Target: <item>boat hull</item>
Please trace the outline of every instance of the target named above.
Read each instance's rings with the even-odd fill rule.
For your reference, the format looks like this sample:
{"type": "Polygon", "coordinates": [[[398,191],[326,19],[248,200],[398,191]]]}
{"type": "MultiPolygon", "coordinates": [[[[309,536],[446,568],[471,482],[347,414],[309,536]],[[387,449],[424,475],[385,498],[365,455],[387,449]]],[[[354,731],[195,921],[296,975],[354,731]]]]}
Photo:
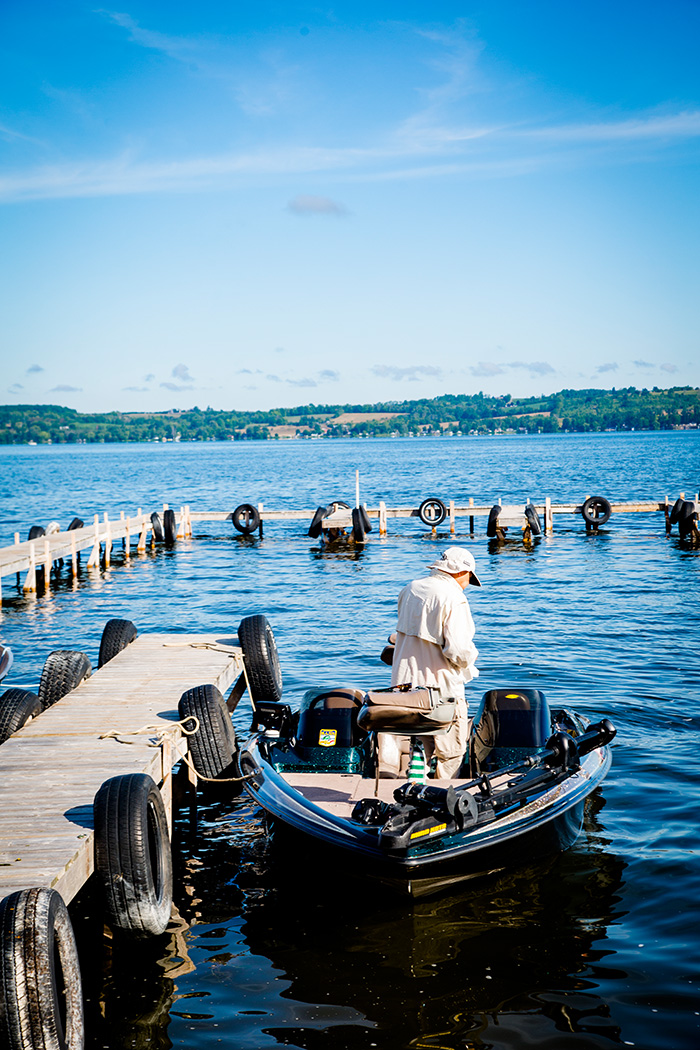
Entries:
{"type": "MultiPolygon", "coordinates": [[[[331,849],[343,862],[418,896],[438,890],[443,886],[529,863],[547,853],[568,848],[576,839],[581,830],[585,800],[601,783],[611,764],[609,748],[597,748],[583,759],[580,768],[517,810],[484,825],[430,839],[423,844],[408,849],[394,851],[380,845],[377,829],[365,826],[331,812],[307,798],[267,761],[254,737],[240,756],[241,771],[250,775],[244,786],[253,799],[284,829],[310,836],[331,849]]],[[[366,796],[373,796],[374,780],[366,779],[366,796]]]]}

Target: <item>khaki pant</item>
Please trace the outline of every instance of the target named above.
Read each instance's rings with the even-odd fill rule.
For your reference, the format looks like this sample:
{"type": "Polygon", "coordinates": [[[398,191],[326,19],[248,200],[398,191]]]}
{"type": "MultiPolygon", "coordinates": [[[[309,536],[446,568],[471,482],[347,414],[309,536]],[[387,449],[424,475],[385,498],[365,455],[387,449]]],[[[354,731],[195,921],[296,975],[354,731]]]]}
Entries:
{"type": "MultiPolygon", "coordinates": [[[[446,732],[435,736],[422,736],[428,762],[434,754],[437,760],[436,777],[442,779],[449,779],[456,776],[467,750],[469,725],[467,703],[462,697],[455,700],[455,720],[446,732]]],[[[384,733],[377,735],[380,776],[399,777],[406,771],[402,769],[401,756],[406,750],[411,738],[384,733]]]]}

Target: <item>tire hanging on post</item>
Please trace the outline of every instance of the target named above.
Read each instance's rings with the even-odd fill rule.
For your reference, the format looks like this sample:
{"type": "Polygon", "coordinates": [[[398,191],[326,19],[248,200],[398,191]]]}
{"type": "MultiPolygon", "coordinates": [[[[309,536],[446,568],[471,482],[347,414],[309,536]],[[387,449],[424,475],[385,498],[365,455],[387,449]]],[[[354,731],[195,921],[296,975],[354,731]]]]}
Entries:
{"type": "Polygon", "coordinates": [[[0,1043],[9,1050],[84,1050],[84,1016],[81,981],[75,937],[65,903],[57,891],[45,888],[30,888],[13,893],[0,902],[0,993],[3,997],[0,1012],[0,1043]]]}
{"type": "Polygon", "coordinates": [[[177,537],[177,527],[175,513],[171,508],[164,511],[163,518],[164,542],[169,546],[175,545],[177,537]]]}
{"type": "Polygon", "coordinates": [[[436,527],[444,521],[447,515],[447,508],[442,500],[435,498],[428,498],[421,503],[418,509],[418,515],[422,523],[432,528],[436,527]]]}
{"type": "Polygon", "coordinates": [[[497,535],[498,523],[498,519],[501,509],[501,505],[497,504],[491,508],[487,524],[487,536],[494,539],[497,535]]]}
{"type": "Polygon", "coordinates": [[[232,514],[232,519],[234,527],[240,532],[244,534],[250,534],[256,530],[260,524],[260,515],[256,507],[248,503],[238,505],[232,514]]]}
{"type": "Polygon", "coordinates": [[[581,513],[586,523],[595,527],[606,524],[610,518],[612,513],[612,509],[608,500],[600,496],[592,496],[585,500],[581,508],[581,513]]]}
{"type": "Polygon", "coordinates": [[[272,629],[265,616],[257,614],[244,618],[239,625],[238,632],[239,643],[243,651],[245,665],[254,703],[260,701],[281,701],[283,693],[283,683],[277,648],[272,629]]]}
{"type": "Polygon", "coordinates": [[[173,882],[172,859],[165,809],[160,791],[151,777],[141,772],[113,777],[103,783],[94,799],[95,853],[95,870],[101,884],[109,924],[118,931],[137,937],[163,934],[171,915],[173,882]]]}
{"type": "Polygon", "coordinates": [[[216,778],[228,773],[237,752],[236,736],[228,709],[219,690],[214,685],[208,684],[190,689],[183,693],[178,704],[179,717],[188,733],[188,750],[195,770],[201,777],[216,778]],[[195,724],[187,725],[187,721],[196,718],[199,724],[195,732],[190,732],[195,724]]]}
{"type": "Polygon", "coordinates": [[[527,504],[525,508],[525,516],[531,532],[532,536],[540,536],[542,533],[542,528],[540,519],[536,509],[532,504],[527,504]]]}
{"type": "Polygon", "coordinates": [[[328,508],[320,505],[315,512],[308,530],[308,535],[312,538],[318,538],[322,531],[322,524],[323,520],[328,514],[328,508]]]}
{"type": "Polygon", "coordinates": [[[152,526],[153,537],[156,542],[163,542],[164,538],[163,526],[160,517],[157,512],[153,512],[150,517],[152,526]]]}
{"type": "Polygon", "coordinates": [[[352,534],[354,542],[359,543],[364,543],[365,535],[365,531],[361,514],[360,513],[360,508],[352,508],[352,534]]]}

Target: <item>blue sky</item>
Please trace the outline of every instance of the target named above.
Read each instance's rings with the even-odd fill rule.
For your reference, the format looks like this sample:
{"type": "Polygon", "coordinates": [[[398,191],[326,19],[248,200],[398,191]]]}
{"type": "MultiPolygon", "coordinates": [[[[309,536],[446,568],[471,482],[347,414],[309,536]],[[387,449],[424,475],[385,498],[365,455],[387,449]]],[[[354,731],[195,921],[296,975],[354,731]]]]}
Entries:
{"type": "Polygon", "coordinates": [[[479,391],[525,396],[570,387],[699,385],[698,323],[700,106],[697,53],[700,7],[697,2],[534,2],[317,4],[121,1],[114,9],[71,0],[4,2],[0,7],[0,357],[6,403],[60,403],[86,411],[202,407],[254,409],[308,403],[367,402],[479,391]]]}

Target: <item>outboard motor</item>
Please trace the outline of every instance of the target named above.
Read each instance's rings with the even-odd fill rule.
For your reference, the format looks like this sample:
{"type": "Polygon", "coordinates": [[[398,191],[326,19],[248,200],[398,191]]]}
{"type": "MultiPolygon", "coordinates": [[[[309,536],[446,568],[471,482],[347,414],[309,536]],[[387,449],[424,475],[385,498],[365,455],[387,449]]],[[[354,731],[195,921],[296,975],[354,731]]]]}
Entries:
{"type": "Polygon", "coordinates": [[[471,738],[471,751],[473,770],[493,771],[522,760],[545,749],[548,740],[552,732],[552,724],[549,706],[541,690],[526,688],[522,689],[495,689],[485,693],[480,710],[473,724],[471,738]]]}

